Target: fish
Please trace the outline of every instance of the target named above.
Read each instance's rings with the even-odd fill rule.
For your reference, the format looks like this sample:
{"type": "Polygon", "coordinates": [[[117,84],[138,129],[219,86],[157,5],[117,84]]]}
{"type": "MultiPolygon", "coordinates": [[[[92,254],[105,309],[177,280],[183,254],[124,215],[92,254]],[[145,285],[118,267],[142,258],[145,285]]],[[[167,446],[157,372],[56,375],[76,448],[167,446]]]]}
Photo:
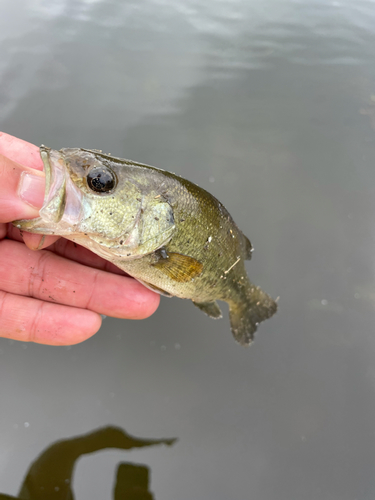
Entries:
{"type": "Polygon", "coordinates": [[[42,145],[40,149],[46,180],[44,203],[37,218],[12,222],[16,228],[33,233],[61,236],[87,248],[104,259],[111,262],[150,289],[163,295],[188,299],[211,318],[222,318],[222,313],[217,301],[228,302],[231,331],[236,341],[243,346],[250,346],[259,323],[274,315],[277,309],[277,302],[249,281],[244,262],[251,259],[253,248],[249,240],[240,230],[223,204],[212,195],[192,182],[165,170],[130,160],[117,158],[98,150],[75,148],[51,149],[42,145]]]}

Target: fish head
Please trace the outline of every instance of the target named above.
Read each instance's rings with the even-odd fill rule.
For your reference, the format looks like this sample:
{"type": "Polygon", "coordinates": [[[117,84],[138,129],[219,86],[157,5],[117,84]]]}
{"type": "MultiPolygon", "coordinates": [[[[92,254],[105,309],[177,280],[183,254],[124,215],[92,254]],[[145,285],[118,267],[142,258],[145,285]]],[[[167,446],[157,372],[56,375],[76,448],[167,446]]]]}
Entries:
{"type": "Polygon", "coordinates": [[[166,200],[156,193],[155,182],[148,182],[147,169],[136,168],[131,161],[117,159],[98,151],[75,148],[68,148],[58,151],[42,146],[40,152],[46,177],[46,183],[44,203],[39,213],[40,217],[26,221],[15,221],[14,225],[26,231],[42,234],[51,234],[60,235],[79,243],[107,259],[118,257],[129,259],[141,257],[156,250],[169,241],[175,228],[172,208],[166,200]]]}

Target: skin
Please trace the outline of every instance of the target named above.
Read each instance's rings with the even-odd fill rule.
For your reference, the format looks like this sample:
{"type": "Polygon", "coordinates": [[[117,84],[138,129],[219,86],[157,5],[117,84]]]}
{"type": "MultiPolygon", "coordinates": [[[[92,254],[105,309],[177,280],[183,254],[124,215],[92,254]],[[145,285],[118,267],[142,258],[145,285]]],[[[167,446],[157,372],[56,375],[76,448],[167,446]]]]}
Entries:
{"type": "Polygon", "coordinates": [[[0,336],[26,342],[33,342],[51,345],[71,345],[84,341],[96,333],[101,325],[101,314],[124,319],[143,319],[154,313],[160,303],[159,295],[147,289],[113,265],[88,250],[65,239],[54,236],[47,236],[42,244],[42,236],[19,231],[9,223],[14,220],[36,218],[43,203],[43,189],[35,193],[32,207],[19,197],[19,185],[24,172],[44,177],[42,163],[37,146],[0,132],[0,172],[2,181],[0,187],[0,336]]]}

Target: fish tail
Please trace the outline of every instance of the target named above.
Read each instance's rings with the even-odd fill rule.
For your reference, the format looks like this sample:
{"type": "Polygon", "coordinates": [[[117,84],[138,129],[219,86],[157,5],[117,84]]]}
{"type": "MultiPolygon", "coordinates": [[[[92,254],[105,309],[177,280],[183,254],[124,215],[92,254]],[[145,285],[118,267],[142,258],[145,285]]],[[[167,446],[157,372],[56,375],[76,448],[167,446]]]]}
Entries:
{"type": "Polygon", "coordinates": [[[231,302],[229,305],[229,313],[232,333],[236,341],[242,345],[246,346],[250,345],[253,340],[255,332],[259,323],[269,318],[275,314],[277,310],[277,303],[267,294],[258,287],[251,285],[246,289],[245,295],[237,302],[231,302]]]}

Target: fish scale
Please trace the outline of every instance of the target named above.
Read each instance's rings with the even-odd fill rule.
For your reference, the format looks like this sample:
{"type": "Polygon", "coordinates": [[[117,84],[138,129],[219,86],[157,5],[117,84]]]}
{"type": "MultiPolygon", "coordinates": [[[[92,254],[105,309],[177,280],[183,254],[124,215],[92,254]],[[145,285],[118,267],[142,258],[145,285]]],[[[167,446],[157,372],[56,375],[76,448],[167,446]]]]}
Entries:
{"type": "Polygon", "coordinates": [[[125,271],[151,289],[167,296],[175,296],[192,300],[195,305],[212,318],[221,318],[221,310],[216,300],[228,302],[231,329],[236,341],[245,346],[251,343],[259,323],[273,315],[277,309],[277,304],[271,297],[250,282],[245,269],[245,260],[251,259],[252,247],[250,241],[239,229],[226,209],[215,197],[195,184],[172,173],[147,165],[106,155],[99,151],[74,148],[67,148],[56,151],[43,146],[40,151],[47,177],[45,201],[38,218],[13,222],[16,227],[34,233],[59,235],[74,241],[96,253],[125,271]]]}

